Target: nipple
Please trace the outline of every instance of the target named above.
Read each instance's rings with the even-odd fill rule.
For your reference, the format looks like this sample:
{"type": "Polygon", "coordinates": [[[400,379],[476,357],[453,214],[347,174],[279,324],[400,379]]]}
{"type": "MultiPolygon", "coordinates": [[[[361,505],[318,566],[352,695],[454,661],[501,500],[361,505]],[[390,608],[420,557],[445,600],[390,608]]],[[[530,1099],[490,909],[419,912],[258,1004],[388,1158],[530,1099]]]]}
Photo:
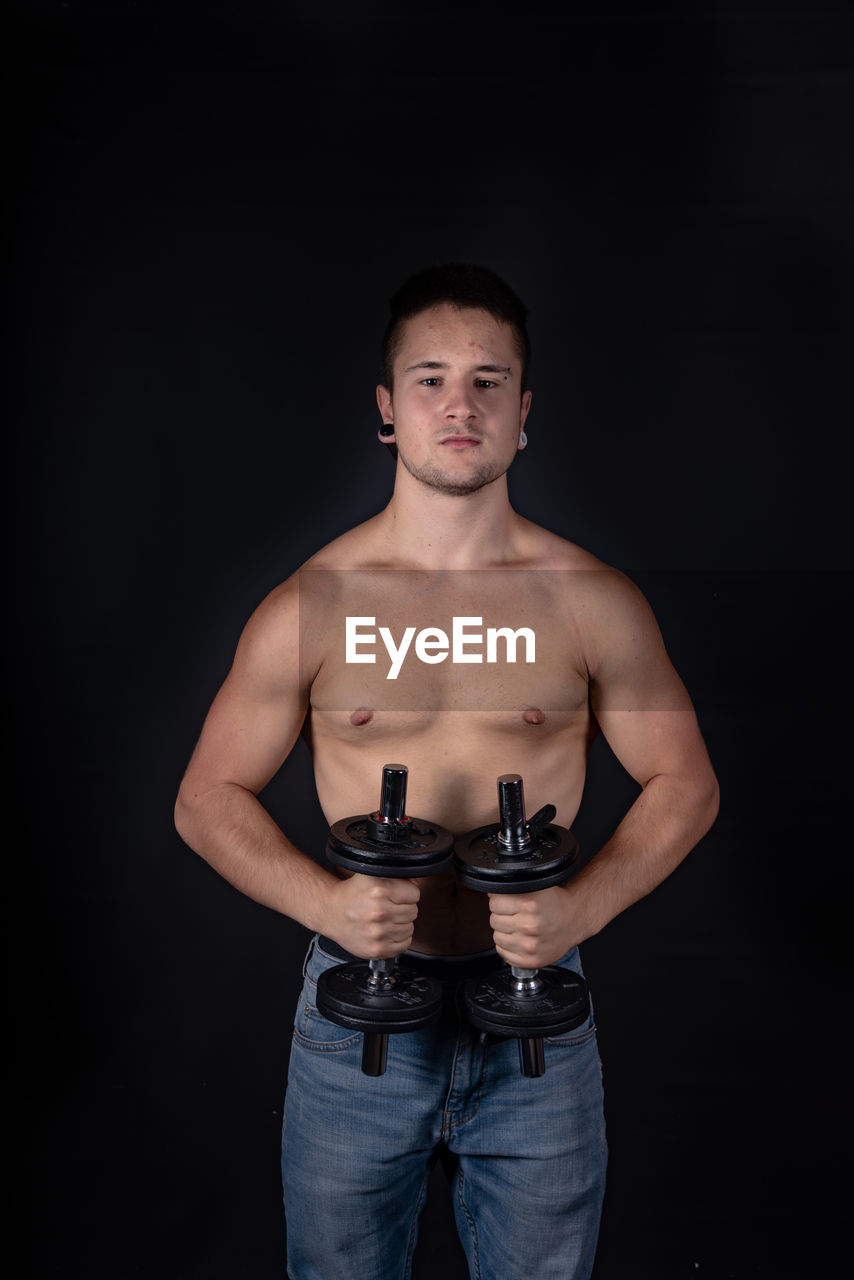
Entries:
{"type": "Polygon", "coordinates": [[[351,725],[360,726],[369,723],[373,717],[373,709],[363,706],[354,710],[349,717],[351,725]]]}
{"type": "Polygon", "coordinates": [[[544,723],[546,719],[545,713],[538,708],[530,707],[523,712],[523,720],[532,725],[539,725],[544,723]]]}

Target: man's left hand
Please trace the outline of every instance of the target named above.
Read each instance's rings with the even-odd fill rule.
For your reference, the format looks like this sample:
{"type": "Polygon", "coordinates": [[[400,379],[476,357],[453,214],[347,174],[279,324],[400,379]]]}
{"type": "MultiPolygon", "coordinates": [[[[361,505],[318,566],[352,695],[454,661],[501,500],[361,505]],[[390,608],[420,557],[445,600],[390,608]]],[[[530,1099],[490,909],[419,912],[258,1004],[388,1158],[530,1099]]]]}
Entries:
{"type": "Polygon", "coordinates": [[[491,914],[490,921],[497,951],[506,962],[524,968],[539,968],[556,962],[572,947],[574,941],[569,910],[569,898],[566,886],[554,886],[547,889],[521,895],[493,894],[489,896],[491,914]]]}

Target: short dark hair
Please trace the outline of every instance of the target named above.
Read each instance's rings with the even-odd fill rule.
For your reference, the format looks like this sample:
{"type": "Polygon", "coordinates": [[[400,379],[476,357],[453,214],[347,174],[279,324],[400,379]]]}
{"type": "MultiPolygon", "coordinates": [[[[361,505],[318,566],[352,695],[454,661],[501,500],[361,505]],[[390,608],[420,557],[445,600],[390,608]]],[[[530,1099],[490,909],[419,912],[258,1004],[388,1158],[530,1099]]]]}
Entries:
{"type": "Polygon", "coordinates": [[[391,314],[383,339],[381,352],[383,384],[391,390],[393,383],[393,367],[404,323],[410,318],[438,305],[449,303],[461,309],[468,308],[483,310],[512,327],[515,335],[517,352],[522,364],[521,390],[525,390],[531,355],[531,346],[526,326],[527,308],[518,296],[502,278],[488,268],[466,263],[451,263],[430,267],[412,276],[392,296],[389,303],[391,314]]]}

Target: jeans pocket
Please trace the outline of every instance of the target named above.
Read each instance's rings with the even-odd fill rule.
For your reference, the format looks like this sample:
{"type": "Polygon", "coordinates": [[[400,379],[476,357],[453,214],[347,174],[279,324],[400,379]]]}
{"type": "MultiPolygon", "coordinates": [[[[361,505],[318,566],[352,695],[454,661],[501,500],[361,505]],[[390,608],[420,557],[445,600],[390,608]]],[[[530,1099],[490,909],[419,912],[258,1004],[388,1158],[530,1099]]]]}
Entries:
{"type": "MultiPolygon", "coordinates": [[[[308,971],[312,958],[312,949],[310,948],[304,971],[305,975],[294,1022],[293,1041],[312,1052],[334,1052],[348,1049],[361,1039],[361,1033],[340,1026],[332,1022],[319,1011],[316,1004],[317,986],[316,976],[308,971]]],[[[322,969],[329,966],[318,965],[316,953],[313,968],[322,969]]]]}
{"type": "Polygon", "coordinates": [[[596,1038],[596,1025],[591,1021],[562,1035],[544,1037],[545,1043],[569,1048],[583,1045],[596,1038]]]}
{"type": "Polygon", "coordinates": [[[361,1033],[337,1025],[322,1015],[311,1001],[304,987],[295,1020],[293,1035],[294,1041],[309,1050],[317,1052],[332,1052],[346,1050],[361,1039],[361,1033]]]}

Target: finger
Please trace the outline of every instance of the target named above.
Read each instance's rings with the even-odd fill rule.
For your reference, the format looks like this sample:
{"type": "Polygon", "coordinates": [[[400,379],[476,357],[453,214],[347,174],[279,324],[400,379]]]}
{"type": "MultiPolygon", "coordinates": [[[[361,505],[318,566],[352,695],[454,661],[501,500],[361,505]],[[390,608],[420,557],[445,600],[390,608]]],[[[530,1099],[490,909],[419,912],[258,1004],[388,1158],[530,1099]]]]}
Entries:
{"type": "Polygon", "coordinates": [[[493,938],[496,949],[511,949],[518,945],[518,935],[500,927],[493,927],[493,938]]]}
{"type": "Polygon", "coordinates": [[[378,925],[390,925],[394,926],[411,925],[418,916],[418,904],[397,904],[384,900],[375,900],[364,913],[364,918],[378,925]]]}
{"type": "Polygon", "coordinates": [[[375,883],[379,892],[391,901],[398,903],[417,903],[420,898],[420,887],[413,881],[400,878],[388,878],[376,877],[375,883]]]}
{"type": "Polygon", "coordinates": [[[508,964],[520,967],[527,967],[526,963],[518,951],[510,944],[500,944],[498,939],[496,939],[496,950],[500,957],[508,964]]]}
{"type": "Polygon", "coordinates": [[[524,913],[519,913],[512,916],[504,916],[490,915],[490,927],[514,936],[531,936],[538,935],[542,930],[542,925],[539,919],[524,913]]]}
{"type": "Polygon", "coordinates": [[[404,926],[396,928],[388,927],[382,930],[377,931],[377,941],[381,942],[383,946],[392,949],[397,946],[399,950],[405,949],[411,941],[413,936],[413,928],[404,926]]]}
{"type": "Polygon", "coordinates": [[[490,910],[493,915],[498,916],[512,916],[518,914],[520,902],[519,895],[489,894],[489,900],[490,910]]]}
{"type": "Polygon", "coordinates": [[[500,945],[496,938],[496,951],[507,963],[523,968],[538,968],[538,953],[536,944],[532,942],[525,944],[518,939],[514,939],[500,945]]]}
{"type": "Polygon", "coordinates": [[[404,905],[395,907],[389,911],[388,916],[389,921],[397,925],[413,925],[418,915],[418,909],[416,904],[406,904],[404,905]]]}
{"type": "Polygon", "coordinates": [[[366,920],[362,922],[363,931],[376,940],[381,940],[385,942],[389,940],[403,940],[407,942],[411,939],[414,931],[414,921],[410,919],[397,920],[386,917],[381,919],[366,920]]]}
{"type": "Polygon", "coordinates": [[[410,945],[412,938],[411,933],[403,937],[383,938],[367,945],[365,958],[374,959],[380,959],[391,958],[403,954],[410,945]]]}

